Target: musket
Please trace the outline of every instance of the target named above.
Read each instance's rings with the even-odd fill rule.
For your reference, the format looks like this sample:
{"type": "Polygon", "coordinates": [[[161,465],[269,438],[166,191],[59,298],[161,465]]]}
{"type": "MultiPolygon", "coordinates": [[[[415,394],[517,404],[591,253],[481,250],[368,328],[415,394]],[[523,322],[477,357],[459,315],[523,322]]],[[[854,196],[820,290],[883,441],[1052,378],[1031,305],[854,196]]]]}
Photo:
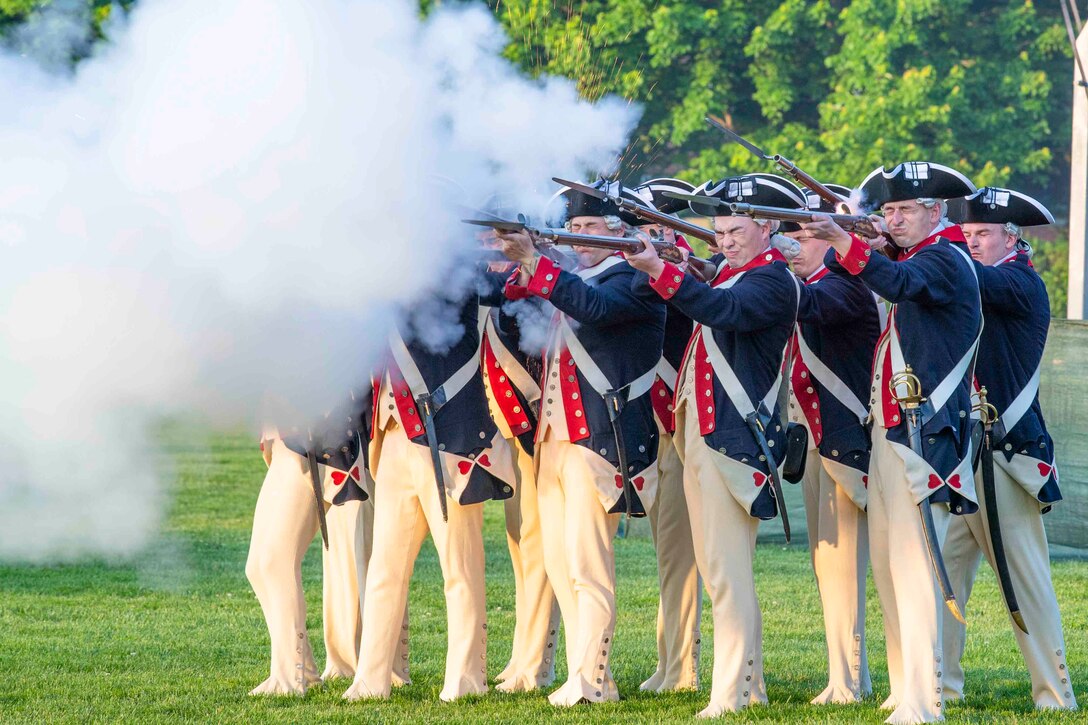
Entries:
{"type": "Polygon", "coordinates": [[[715,235],[713,231],[682,219],[675,215],[655,210],[626,198],[609,194],[605,191],[584,184],[553,177],[554,181],[586,195],[612,203],[622,211],[625,211],[649,223],[658,224],[691,237],[713,244],[715,240],[715,235]]]}
{"type": "Polygon", "coordinates": [[[981,474],[986,522],[996,571],[1000,588],[1011,618],[1019,629],[1027,635],[1028,631],[1015,594],[1003,542],[998,511],[994,473],[993,448],[993,425],[998,421],[998,413],[995,407],[987,401],[987,390],[983,386],[978,393],[979,403],[972,408],[979,413],[983,431],[983,439],[981,449],[981,474]]]}
{"type": "MultiPolygon", "coordinates": [[[[554,245],[579,246],[628,253],[637,253],[643,249],[643,242],[636,238],[581,234],[553,228],[538,228],[530,226],[522,219],[516,222],[472,219],[462,219],[463,223],[487,227],[503,232],[523,232],[529,234],[538,248],[554,245]]],[[[679,264],[685,261],[679,247],[674,244],[653,238],[650,243],[661,258],[672,263],[679,264]]],[[[692,273],[702,281],[707,281],[700,268],[691,267],[692,273]]]]}
{"type": "Polygon", "coordinates": [[[730,129],[723,120],[709,114],[705,120],[711,125],[723,132],[732,140],[737,142],[750,152],[760,158],[774,163],[785,173],[837,208],[846,201],[832,190],[801,169],[793,162],[779,154],[768,154],[760,148],[730,129]]]}
{"type": "MultiPolygon", "coordinates": [[[[902,407],[908,422],[908,439],[910,447],[915,454],[924,460],[921,442],[921,406],[927,400],[922,396],[921,383],[918,377],[914,374],[910,365],[906,365],[903,371],[895,374],[888,382],[892,398],[896,400],[902,407]],[[904,388],[904,393],[899,392],[900,387],[904,388]]],[[[931,564],[945,603],[954,618],[965,624],[965,618],[957,602],[944,561],[937,535],[929,497],[917,504],[931,564]]]]}
{"type": "MultiPolygon", "coordinates": [[[[870,218],[866,216],[787,209],[783,208],[742,203],[727,203],[714,198],[720,205],[727,206],[734,215],[742,215],[760,219],[807,223],[814,221],[820,216],[826,216],[840,228],[866,238],[873,239],[884,236],[884,232],[877,229],[870,218]]],[[[695,197],[698,203],[707,203],[708,197],[695,197]]]]}
{"type": "MultiPolygon", "coordinates": [[[[711,230],[679,218],[675,215],[662,212],[621,196],[612,195],[601,189],[576,182],[553,177],[554,181],[586,195],[612,203],[617,208],[649,223],[660,225],[709,244],[715,244],[715,233],[711,230]]],[[[695,275],[704,281],[712,280],[717,273],[717,266],[708,260],[689,255],[688,264],[695,275]]]]}

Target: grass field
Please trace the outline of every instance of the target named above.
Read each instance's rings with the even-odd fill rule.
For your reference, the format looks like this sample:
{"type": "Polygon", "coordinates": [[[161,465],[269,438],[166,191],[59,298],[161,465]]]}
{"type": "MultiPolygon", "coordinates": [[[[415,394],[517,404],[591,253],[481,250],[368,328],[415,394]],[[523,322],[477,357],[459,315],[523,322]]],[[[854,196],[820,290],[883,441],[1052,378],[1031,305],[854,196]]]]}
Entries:
{"type": "MultiPolygon", "coordinates": [[[[339,698],[348,682],[335,682],[302,698],[250,698],[245,693],[267,676],[268,643],[262,615],[243,573],[253,507],[264,469],[250,436],[228,436],[206,443],[181,427],[166,434],[178,476],[171,515],[157,543],[136,561],[119,566],[96,562],[42,568],[0,566],[0,722],[201,721],[230,722],[421,721],[529,722],[542,720],[656,722],[689,720],[707,701],[712,647],[704,647],[701,692],[658,696],[640,694],[636,686],[655,668],[654,634],[657,588],[654,554],[649,538],[633,537],[617,543],[619,617],[613,666],[623,702],[556,712],[540,694],[492,694],[447,705],[437,701],[443,670],[445,618],[440,575],[433,549],[425,545],[411,590],[412,686],[396,691],[388,703],[348,703],[339,698]]],[[[762,543],[758,552],[757,579],[764,617],[767,683],[770,705],[732,716],[730,720],[781,722],[881,722],[878,706],[888,688],[876,592],[869,588],[870,655],[876,696],[859,705],[815,708],[806,704],[826,684],[821,615],[805,548],[762,543]]],[[[984,571],[971,602],[967,701],[946,708],[952,722],[1088,722],[1088,714],[1034,714],[1026,672],[1005,619],[992,573],[984,571]]],[[[513,623],[513,590],[499,504],[487,506],[489,670],[493,675],[506,663],[513,623]]],[[[1068,659],[1080,701],[1088,705],[1088,564],[1062,560],[1053,567],[1066,627],[1068,659]]],[[[304,567],[312,642],[320,649],[320,555],[315,544],[304,567]]],[[[705,617],[702,630],[709,644],[710,621],[705,617]]]]}

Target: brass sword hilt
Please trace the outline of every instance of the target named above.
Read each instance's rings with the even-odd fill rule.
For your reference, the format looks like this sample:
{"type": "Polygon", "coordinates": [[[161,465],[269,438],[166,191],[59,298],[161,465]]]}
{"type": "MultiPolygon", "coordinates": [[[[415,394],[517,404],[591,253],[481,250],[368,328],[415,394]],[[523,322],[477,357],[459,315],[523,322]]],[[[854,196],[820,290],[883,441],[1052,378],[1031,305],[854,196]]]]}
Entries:
{"type": "Polygon", "coordinates": [[[987,428],[991,427],[997,420],[999,416],[998,412],[995,406],[987,401],[987,389],[982,386],[977,394],[978,402],[972,406],[972,411],[979,413],[979,418],[983,425],[987,428]]]}
{"type": "Polygon", "coordinates": [[[922,396],[922,388],[920,380],[913,372],[911,366],[907,364],[904,371],[894,374],[888,382],[891,397],[906,410],[917,409],[927,399],[922,396]],[[898,391],[901,387],[905,389],[902,394],[898,391]]]}

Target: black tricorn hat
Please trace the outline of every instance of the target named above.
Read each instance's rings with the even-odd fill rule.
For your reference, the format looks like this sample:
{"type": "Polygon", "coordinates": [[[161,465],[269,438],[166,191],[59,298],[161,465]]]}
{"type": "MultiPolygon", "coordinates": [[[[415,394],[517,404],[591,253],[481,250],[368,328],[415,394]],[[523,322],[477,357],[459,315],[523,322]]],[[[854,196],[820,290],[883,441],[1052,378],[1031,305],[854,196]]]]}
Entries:
{"type": "Polygon", "coordinates": [[[922,198],[949,199],[965,196],[974,192],[975,188],[971,181],[961,173],[949,167],[925,161],[910,161],[899,164],[889,171],[882,166],[870,173],[859,187],[863,209],[876,210],[886,203],[922,198]]]}
{"type": "Polygon", "coordinates": [[[1040,202],[1024,194],[1008,189],[996,187],[985,187],[963,198],[953,199],[948,202],[948,215],[950,220],[958,224],[969,223],[990,223],[997,224],[1012,223],[1022,227],[1046,225],[1054,223],[1054,217],[1040,202]]]}
{"type": "Polygon", "coordinates": [[[636,186],[631,191],[640,203],[667,214],[676,214],[681,211],[689,208],[686,201],[672,197],[665,196],[664,192],[691,194],[695,192],[695,186],[683,180],[663,177],[650,180],[636,186]]]}
{"type": "MultiPolygon", "coordinates": [[[[602,200],[567,187],[564,187],[555,195],[564,199],[565,204],[564,221],[568,221],[579,216],[593,216],[597,217],[610,216],[620,216],[619,209],[610,201],[602,200]]],[[[622,192],[622,188],[619,182],[605,179],[600,179],[587,186],[607,191],[610,196],[619,196],[622,192]]]]}
{"type": "MultiPolygon", "coordinates": [[[[754,173],[740,176],[728,178],[720,182],[708,182],[694,191],[696,195],[716,198],[727,203],[743,203],[792,209],[804,209],[806,205],[803,193],[797,186],[785,178],[777,175],[764,173],[754,173]]],[[[728,216],[733,215],[727,206],[701,204],[696,201],[690,201],[689,206],[692,211],[703,216],[728,216]]]]}
{"type": "MultiPolygon", "coordinates": [[[[822,198],[813,191],[806,188],[803,192],[806,202],[806,208],[810,210],[831,213],[838,213],[839,209],[833,204],[822,198]]],[[[830,183],[824,185],[841,198],[844,203],[848,201],[853,193],[853,189],[843,185],[830,183]]]]}

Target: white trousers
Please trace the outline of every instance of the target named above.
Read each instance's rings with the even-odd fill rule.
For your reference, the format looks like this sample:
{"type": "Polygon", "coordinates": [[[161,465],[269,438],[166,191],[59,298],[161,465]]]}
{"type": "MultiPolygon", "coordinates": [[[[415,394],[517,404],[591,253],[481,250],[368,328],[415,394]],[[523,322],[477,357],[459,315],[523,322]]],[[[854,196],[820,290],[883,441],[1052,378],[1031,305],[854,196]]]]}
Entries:
{"type": "Polygon", "coordinates": [[[354,682],[344,695],[345,699],[388,698],[394,669],[407,663],[407,653],[399,650],[407,641],[407,626],[404,621],[408,590],[416,558],[428,533],[434,541],[443,575],[447,614],[448,644],[444,684],[439,697],[446,702],[465,695],[486,692],[486,621],[482,527],[483,504],[463,506],[452,498],[448,499],[448,521],[443,521],[429,449],[409,441],[400,427],[385,431],[376,477],[373,548],[366,586],[362,649],[354,682]]]}
{"type": "MultiPolygon", "coordinates": [[[[883,613],[891,694],[883,707],[892,710],[887,723],[920,723],[943,719],[941,630],[944,605],[929,557],[919,511],[908,488],[905,464],[887,440],[885,430],[878,425],[873,428],[873,444],[869,475],[868,504],[869,539],[873,574],[883,613]]],[[[938,540],[944,542],[951,516],[947,505],[932,505],[938,540]]]]}
{"type": "Polygon", "coordinates": [[[618,700],[619,696],[609,665],[616,619],[614,538],[620,515],[607,513],[598,499],[596,479],[603,476],[612,481],[616,474],[609,463],[586,449],[568,441],[558,441],[549,438],[538,445],[536,458],[538,465],[537,480],[539,508],[542,523],[545,568],[559,604],[566,634],[567,682],[549,696],[551,704],[568,707],[583,701],[597,702],[618,700]]]}
{"type": "Polygon", "coordinates": [[[533,458],[523,450],[516,439],[507,439],[518,455],[517,466],[518,482],[513,496],[504,501],[507,540],[514,575],[515,591],[515,626],[510,661],[496,679],[500,681],[496,689],[509,692],[532,690],[549,685],[554,681],[557,636],[560,620],[560,611],[545,569],[543,537],[538,500],[533,458]]]}
{"type": "Polygon", "coordinates": [[[730,492],[726,481],[731,477],[752,482],[752,469],[707,447],[701,435],[697,417],[687,404],[676,412],[677,431],[674,436],[678,451],[682,452],[684,490],[688,508],[696,562],[711,600],[714,626],[714,661],[710,704],[698,715],[711,717],[767,701],[763,672],[762,619],[755,588],[753,568],[758,519],[752,517],[730,492]]]}
{"type": "Polygon", "coordinates": [[[329,538],[329,550],[323,550],[323,622],[327,660],[324,672],[319,678],[306,628],[306,610],[301,573],[302,560],[319,527],[307,462],[277,439],[270,441],[272,448],[267,471],[256,506],[246,573],[263,610],[271,641],[271,669],[269,678],[253,690],[251,694],[303,694],[309,686],[323,679],[353,676],[357,662],[362,615],[362,594],[366,576],[373,511],[371,502],[350,501],[340,506],[325,505],[329,538]]]}
{"type": "MultiPolygon", "coordinates": [[[[995,465],[995,491],[1004,547],[1014,591],[1029,634],[1025,634],[1010,620],[1010,624],[1029,670],[1032,684],[1032,697],[1037,708],[1073,709],[1077,706],[1069,676],[1060,614],[1050,574],[1048,545],[1038,502],[999,466],[995,465]]],[[[965,609],[973,586],[980,561],[984,554],[992,568],[994,562],[985,510],[994,503],[984,497],[981,474],[975,476],[980,508],[978,513],[954,518],[944,547],[945,558],[954,590],[965,609]]],[[[943,679],[946,699],[959,699],[963,697],[965,676],[961,661],[964,650],[967,627],[946,613],[944,620],[944,649],[946,657],[943,679]]]]}
{"type": "Polygon", "coordinates": [[[822,605],[829,664],[828,686],[811,701],[816,704],[855,702],[872,692],[865,642],[865,596],[869,549],[867,516],[850,498],[824,465],[818,449],[809,449],[802,486],[804,496],[810,555],[822,605]]]}
{"type": "Polygon", "coordinates": [[[658,494],[648,514],[657,559],[660,593],[657,617],[657,666],[654,674],[639,687],[643,690],[658,691],[697,689],[699,684],[698,667],[701,646],[700,625],[702,606],[702,584],[697,569],[687,502],[684,494],[683,465],[671,435],[659,429],[658,466],[658,494]]]}

